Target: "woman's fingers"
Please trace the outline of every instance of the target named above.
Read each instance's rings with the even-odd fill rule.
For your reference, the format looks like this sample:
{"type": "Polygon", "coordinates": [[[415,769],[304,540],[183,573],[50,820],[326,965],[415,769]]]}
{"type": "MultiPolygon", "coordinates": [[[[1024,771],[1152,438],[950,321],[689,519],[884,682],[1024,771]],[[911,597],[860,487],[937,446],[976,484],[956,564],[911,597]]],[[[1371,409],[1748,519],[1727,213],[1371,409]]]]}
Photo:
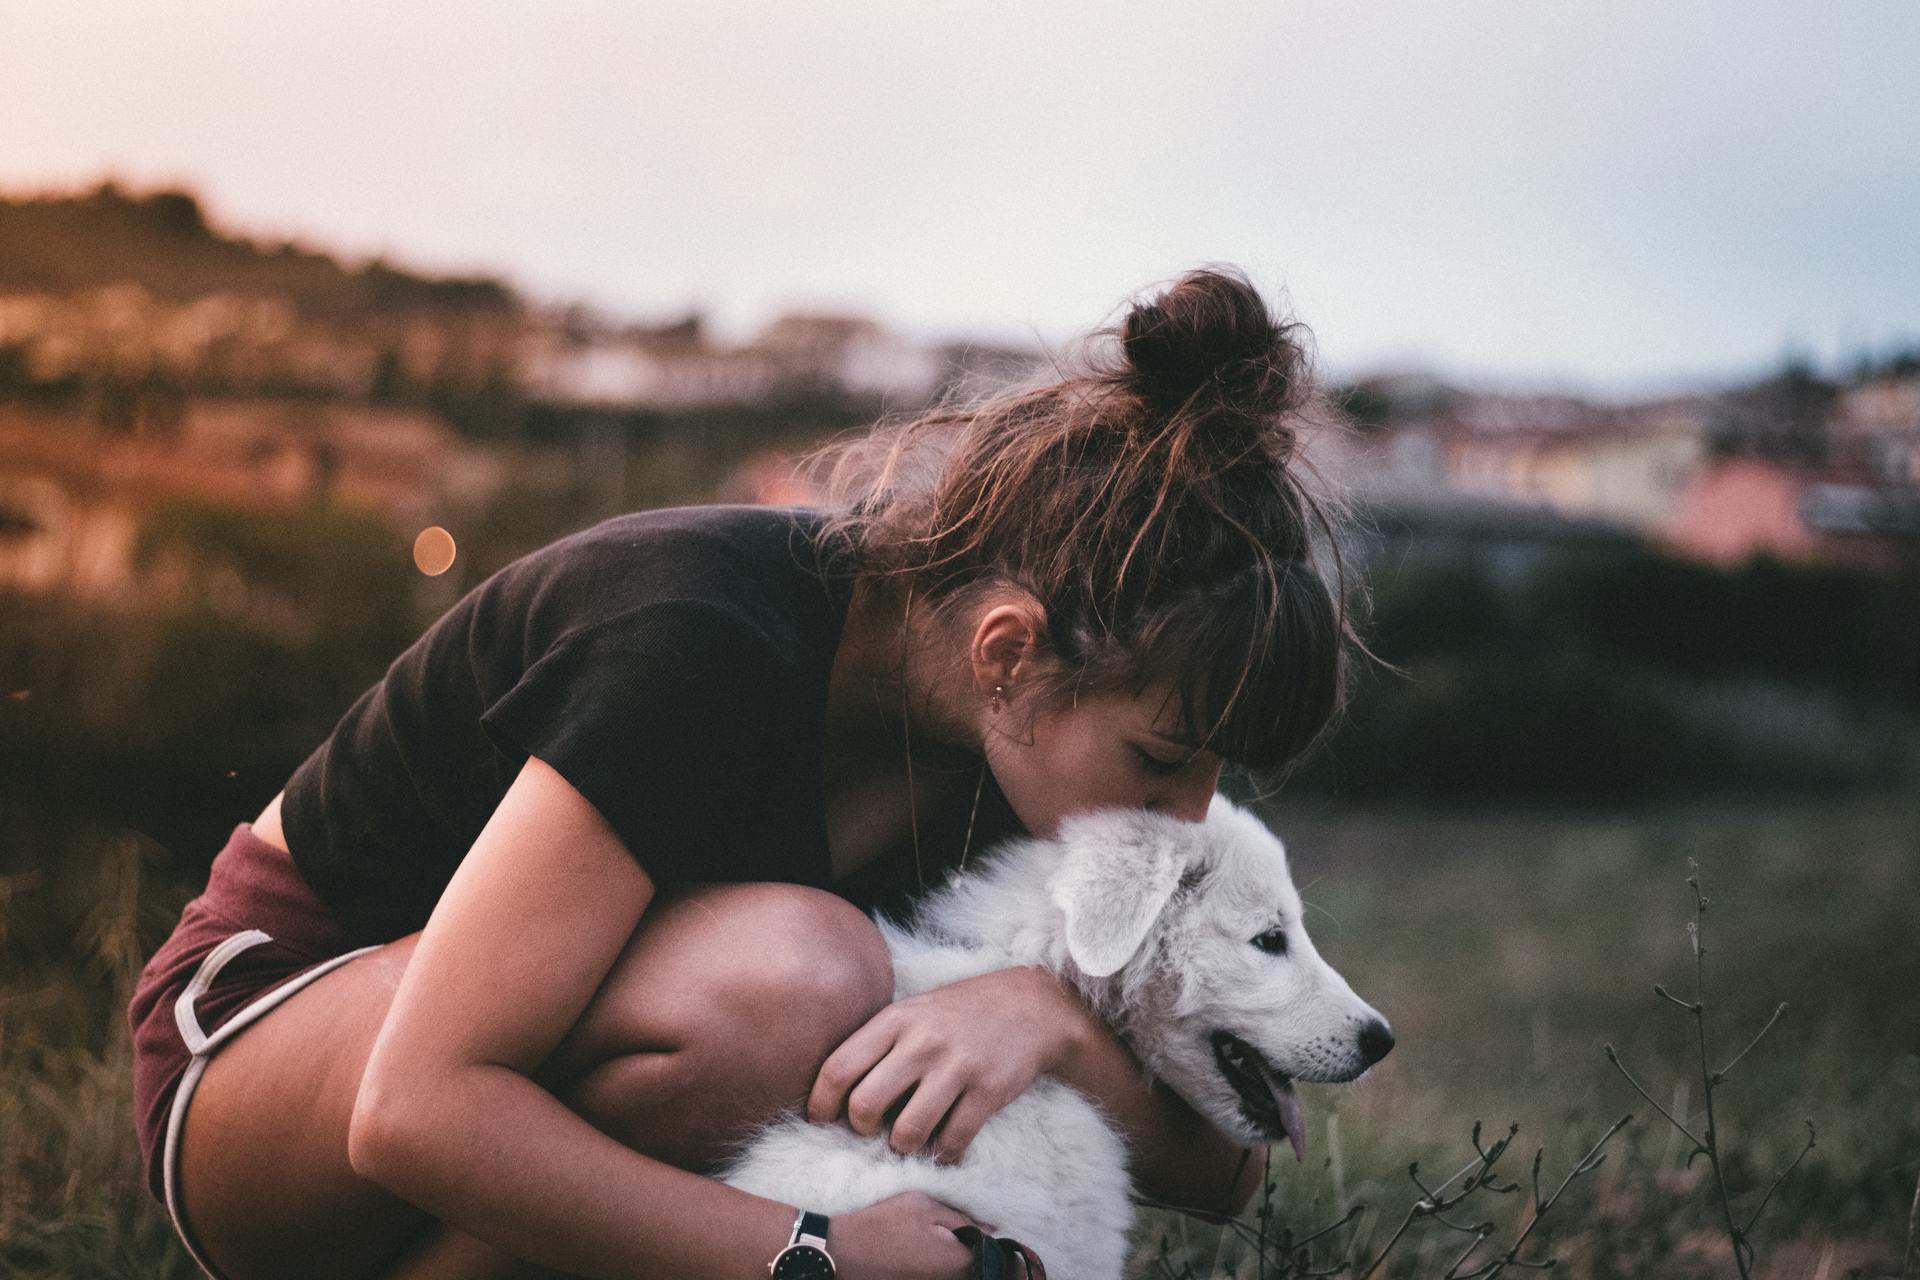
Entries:
{"type": "Polygon", "coordinates": [[[807,1100],[807,1118],[813,1123],[832,1123],[848,1108],[850,1092],[889,1054],[894,1042],[894,1034],[890,1023],[882,1023],[883,1010],[845,1040],[824,1062],[807,1100]]]}
{"type": "Polygon", "coordinates": [[[900,1155],[911,1154],[922,1149],[947,1115],[955,1100],[961,1096],[961,1085],[948,1076],[931,1076],[918,1082],[908,1103],[891,1125],[889,1147],[900,1155]]]}
{"type": "Polygon", "coordinates": [[[949,1163],[958,1161],[984,1125],[998,1109],[980,1090],[969,1090],[962,1093],[949,1112],[945,1123],[939,1130],[933,1146],[933,1153],[937,1159],[949,1163]]]}
{"type": "Polygon", "coordinates": [[[846,1119],[855,1132],[868,1136],[878,1135],[886,1131],[896,1109],[907,1102],[909,1093],[917,1100],[919,1088],[924,1087],[923,1068],[896,1048],[857,1083],[846,1098],[846,1119]]]}

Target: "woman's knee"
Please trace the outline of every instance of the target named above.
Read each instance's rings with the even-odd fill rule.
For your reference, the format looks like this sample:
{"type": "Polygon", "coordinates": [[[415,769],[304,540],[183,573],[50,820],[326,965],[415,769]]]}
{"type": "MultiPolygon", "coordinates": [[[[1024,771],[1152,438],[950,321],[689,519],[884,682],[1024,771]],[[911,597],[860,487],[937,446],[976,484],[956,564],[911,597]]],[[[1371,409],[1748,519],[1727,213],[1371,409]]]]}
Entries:
{"type": "Polygon", "coordinates": [[[682,885],[663,890],[594,999],[541,1075],[552,1084],[564,1083],[603,1061],[635,1052],[680,1052],[759,1045],[787,1045],[822,1056],[892,999],[892,967],[885,945],[873,923],[844,899],[804,886],[755,883],[682,885]]]}
{"type": "Polygon", "coordinates": [[[890,958],[875,925],[850,904],[828,893],[799,886],[756,884],[718,887],[730,891],[698,896],[683,905],[694,911],[712,910],[710,948],[704,948],[687,979],[698,996],[679,1044],[689,1058],[729,1075],[750,1075],[785,1089],[811,1085],[812,1074],[836,1046],[892,1000],[893,978],[890,958]]]}
{"type": "Polygon", "coordinates": [[[670,895],[655,922],[660,932],[644,946],[639,938],[610,977],[581,1026],[600,1048],[556,1089],[572,1109],[626,1144],[687,1168],[708,1165],[732,1137],[780,1110],[803,1101],[828,1054],[890,1001],[893,975],[884,942],[872,922],[845,901],[798,885],[715,885],[670,895]],[[661,1019],[661,984],[671,984],[670,1016],[661,1019]],[[629,1034],[610,1034],[608,1028],[622,1026],[629,1034]]]}
{"type": "Polygon", "coordinates": [[[717,960],[713,973],[715,1000],[762,1026],[782,1025],[797,1033],[809,1026],[843,1027],[842,1039],[892,1000],[893,969],[885,943],[872,921],[846,901],[824,891],[800,886],[755,886],[776,891],[751,903],[739,922],[739,946],[717,960]]]}

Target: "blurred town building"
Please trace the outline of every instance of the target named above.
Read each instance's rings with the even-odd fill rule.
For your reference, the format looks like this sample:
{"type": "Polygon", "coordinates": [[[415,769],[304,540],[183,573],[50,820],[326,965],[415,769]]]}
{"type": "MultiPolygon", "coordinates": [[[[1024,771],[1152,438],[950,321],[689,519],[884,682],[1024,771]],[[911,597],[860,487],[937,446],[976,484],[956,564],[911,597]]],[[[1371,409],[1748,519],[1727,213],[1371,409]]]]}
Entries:
{"type": "Polygon", "coordinates": [[[1361,483],[1410,490],[1442,490],[1467,498],[1542,505],[1569,516],[1606,519],[1649,533],[1658,531],[1673,510],[1679,493],[1700,465],[1705,451],[1705,407],[1697,400],[1669,400],[1622,408],[1595,405],[1569,398],[1485,395],[1456,398],[1444,407],[1394,424],[1378,457],[1379,472],[1361,483]]]}
{"type": "Polygon", "coordinates": [[[1792,370],[1751,388],[1620,405],[1597,404],[1572,398],[1455,392],[1424,378],[1385,379],[1348,390],[1360,431],[1328,439],[1321,447],[1334,472],[1369,506],[1428,532],[1452,527],[1484,540],[1504,525],[1517,543],[1582,542],[1599,526],[1633,533],[1676,554],[1730,567],[1760,554],[1786,560],[1884,567],[1920,558],[1920,370],[1875,377],[1850,387],[1826,386],[1792,370]]]}

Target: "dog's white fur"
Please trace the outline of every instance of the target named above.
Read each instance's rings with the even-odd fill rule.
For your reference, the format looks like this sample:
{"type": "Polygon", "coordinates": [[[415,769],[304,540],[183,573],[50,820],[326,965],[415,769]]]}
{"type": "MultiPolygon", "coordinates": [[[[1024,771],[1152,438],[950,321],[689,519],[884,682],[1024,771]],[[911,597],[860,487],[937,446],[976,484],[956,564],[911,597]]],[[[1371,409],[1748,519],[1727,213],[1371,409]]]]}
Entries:
{"type": "MultiPolygon", "coordinates": [[[[897,1000],[1000,968],[1038,964],[1066,979],[1155,1075],[1235,1140],[1262,1146],[1283,1136],[1248,1113],[1216,1057],[1212,1036],[1224,1030],[1253,1046],[1275,1070],[1300,1081],[1350,1080],[1367,1067],[1359,1033],[1382,1021],[1318,955],[1305,933],[1282,845],[1257,818],[1217,796],[1204,823],[1192,824],[1143,811],[1109,811],[1067,819],[1056,838],[1010,841],[924,899],[906,928],[876,917],[892,954],[897,1000]],[[1278,927],[1285,930],[1285,954],[1274,954],[1251,940],[1278,927]]],[[[1120,1277],[1132,1218],[1125,1142],[1095,1104],[1055,1078],[1043,1077],[986,1123],[958,1162],[940,1165],[927,1155],[898,1156],[882,1136],[862,1137],[843,1125],[814,1125],[792,1115],[750,1137],[721,1179],[747,1191],[827,1214],[845,1213],[907,1190],[922,1190],[1036,1249],[1054,1280],[1120,1277]]]]}

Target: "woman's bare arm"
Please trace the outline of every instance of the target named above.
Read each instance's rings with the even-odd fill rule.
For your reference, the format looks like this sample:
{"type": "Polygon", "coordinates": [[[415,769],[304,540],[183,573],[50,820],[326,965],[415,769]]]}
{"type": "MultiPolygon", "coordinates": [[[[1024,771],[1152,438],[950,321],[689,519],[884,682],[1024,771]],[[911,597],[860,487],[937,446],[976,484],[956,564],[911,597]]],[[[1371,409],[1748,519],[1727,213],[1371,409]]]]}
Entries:
{"type": "Polygon", "coordinates": [[[349,1155],[356,1172],[518,1258],[591,1277],[750,1275],[787,1243],[793,1210],[640,1155],[593,1128],[529,1078],[574,1024],[626,944],[653,894],[653,884],[593,807],[550,766],[530,758],[450,882],[421,936],[370,1057],[349,1131],[349,1155]]]}

